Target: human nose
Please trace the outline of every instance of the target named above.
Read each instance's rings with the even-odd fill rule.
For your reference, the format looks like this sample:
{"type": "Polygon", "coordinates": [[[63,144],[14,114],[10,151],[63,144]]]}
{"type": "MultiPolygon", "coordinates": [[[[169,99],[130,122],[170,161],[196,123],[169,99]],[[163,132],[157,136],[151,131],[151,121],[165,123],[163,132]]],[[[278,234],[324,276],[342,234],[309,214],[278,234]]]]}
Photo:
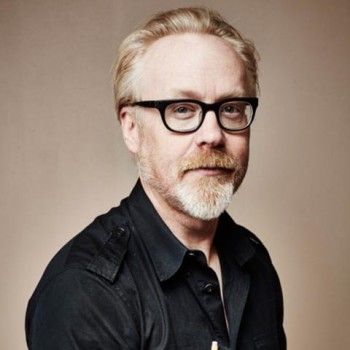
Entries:
{"type": "Polygon", "coordinates": [[[214,111],[208,111],[205,116],[202,124],[195,134],[195,138],[197,146],[209,145],[212,147],[217,147],[222,145],[224,141],[224,133],[219,124],[218,123],[217,118],[214,111]]]}

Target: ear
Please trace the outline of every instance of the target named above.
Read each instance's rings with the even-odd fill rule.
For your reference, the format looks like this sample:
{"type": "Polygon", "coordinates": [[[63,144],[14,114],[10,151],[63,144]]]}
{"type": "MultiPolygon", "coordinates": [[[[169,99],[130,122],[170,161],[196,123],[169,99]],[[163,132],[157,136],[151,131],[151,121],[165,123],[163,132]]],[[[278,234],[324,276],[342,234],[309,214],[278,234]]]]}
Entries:
{"type": "Polygon", "coordinates": [[[135,154],[139,152],[140,146],[140,133],[139,126],[136,120],[135,111],[134,107],[126,106],[121,108],[119,115],[121,126],[124,141],[129,151],[135,154]]]}

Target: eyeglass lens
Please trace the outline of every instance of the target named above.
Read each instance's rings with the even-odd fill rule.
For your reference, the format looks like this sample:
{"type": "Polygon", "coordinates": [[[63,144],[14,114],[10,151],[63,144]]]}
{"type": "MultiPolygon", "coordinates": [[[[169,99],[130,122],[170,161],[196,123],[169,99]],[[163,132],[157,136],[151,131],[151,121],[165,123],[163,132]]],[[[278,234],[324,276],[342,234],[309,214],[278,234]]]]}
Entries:
{"type": "MultiPolygon", "coordinates": [[[[201,105],[193,102],[176,102],[168,105],[164,112],[165,122],[172,130],[179,131],[190,131],[196,129],[201,124],[203,116],[203,110],[201,105]]],[[[253,114],[253,109],[250,103],[243,101],[229,101],[222,104],[219,109],[219,119],[222,126],[229,130],[241,130],[248,126],[251,121],[253,114]]]]}

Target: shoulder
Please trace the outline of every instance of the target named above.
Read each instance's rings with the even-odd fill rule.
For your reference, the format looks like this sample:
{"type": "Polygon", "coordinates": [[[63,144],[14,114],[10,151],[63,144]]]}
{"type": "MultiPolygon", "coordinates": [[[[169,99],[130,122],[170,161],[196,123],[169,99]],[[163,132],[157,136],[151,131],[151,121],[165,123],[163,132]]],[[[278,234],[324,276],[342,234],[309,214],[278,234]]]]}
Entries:
{"type": "Polygon", "coordinates": [[[280,344],[281,349],[286,347],[286,340],[283,328],[283,315],[284,313],[282,289],[278,274],[271,259],[270,254],[261,240],[257,235],[246,228],[233,222],[233,229],[237,238],[237,242],[241,242],[245,241],[247,243],[240,245],[247,251],[251,251],[250,259],[245,260],[244,269],[250,276],[249,309],[253,314],[257,309],[261,315],[255,317],[260,317],[265,314],[264,318],[267,319],[274,317],[275,322],[270,322],[271,325],[276,324],[277,326],[280,344]],[[250,247],[250,249],[244,248],[245,247],[250,247]],[[271,309],[274,312],[271,314],[271,309]]]}
{"type": "Polygon", "coordinates": [[[254,252],[250,260],[247,264],[246,268],[251,271],[266,277],[270,279],[278,279],[277,273],[270,255],[268,249],[259,237],[254,233],[245,227],[240,225],[236,224],[238,233],[246,239],[254,252]]]}
{"type": "Polygon", "coordinates": [[[271,282],[270,286],[275,287],[279,294],[281,289],[278,275],[272,260],[268,251],[261,239],[254,233],[245,227],[234,222],[232,218],[226,213],[222,217],[221,223],[227,232],[227,237],[229,237],[225,243],[227,247],[231,252],[240,266],[244,267],[244,269],[250,273],[252,278],[256,280],[261,280],[261,282],[269,280],[271,282]]]}
{"type": "Polygon", "coordinates": [[[35,308],[42,295],[54,287],[58,290],[59,286],[63,292],[69,290],[69,285],[75,285],[73,292],[77,294],[79,289],[79,285],[86,284],[89,279],[93,287],[89,286],[90,289],[103,284],[110,289],[123,263],[124,258],[128,249],[130,234],[125,220],[118,207],[112,209],[107,213],[99,216],[81,232],[74,237],[58,251],[46,268],[29,302],[28,312],[35,308]]]}
{"type": "Polygon", "coordinates": [[[116,276],[124,257],[128,247],[129,236],[130,236],[126,221],[123,216],[119,207],[111,209],[109,212],[95,218],[90,224],[60,249],[50,262],[45,270],[39,285],[41,287],[55,277],[64,271],[71,269],[75,271],[79,269],[92,272],[112,282],[116,276]]]}
{"type": "Polygon", "coordinates": [[[119,208],[115,208],[97,218],[63,247],[54,257],[46,268],[42,277],[28,304],[26,316],[26,330],[28,344],[33,342],[33,338],[47,341],[44,333],[59,334],[63,337],[68,329],[73,332],[79,329],[86,334],[95,334],[91,328],[97,329],[102,326],[91,320],[103,320],[107,324],[117,323],[125,337],[132,337],[136,340],[136,334],[132,333],[135,328],[135,306],[130,301],[132,297],[133,289],[132,280],[128,277],[128,269],[123,263],[128,249],[130,234],[126,222],[119,208]],[[123,331],[123,322],[131,329],[123,331]],[[117,282],[118,274],[124,275],[117,282]]]}
{"type": "Polygon", "coordinates": [[[283,303],[282,290],[278,274],[273,263],[269,253],[267,249],[260,239],[256,235],[246,228],[242,226],[235,223],[237,232],[242,237],[249,241],[250,246],[254,249],[254,253],[249,261],[247,262],[246,267],[247,271],[249,271],[256,281],[260,281],[262,286],[267,287],[265,288],[271,287],[273,288],[273,292],[276,296],[278,303],[279,310],[283,310],[283,303]],[[266,283],[266,281],[270,281],[270,283],[266,283]]]}
{"type": "Polygon", "coordinates": [[[254,233],[250,230],[234,221],[226,211],[220,218],[219,224],[220,226],[219,230],[226,232],[227,241],[233,251],[237,256],[240,260],[245,262],[257,256],[270,262],[270,257],[268,251],[263,243],[259,237],[254,233]]]}
{"type": "Polygon", "coordinates": [[[139,346],[138,322],[133,305],[127,302],[127,292],[117,284],[111,284],[99,276],[85,269],[69,266],[51,279],[39,293],[34,295],[28,305],[25,325],[27,342],[29,349],[70,349],[76,346],[80,349],[87,348],[105,349],[126,348],[131,344],[135,349],[139,346]]]}
{"type": "Polygon", "coordinates": [[[266,247],[260,238],[254,233],[247,228],[238,224],[235,223],[236,227],[237,225],[237,230],[241,236],[243,236],[247,239],[248,239],[251,246],[255,248],[256,253],[266,257],[270,260],[270,257],[268,251],[266,247]]]}

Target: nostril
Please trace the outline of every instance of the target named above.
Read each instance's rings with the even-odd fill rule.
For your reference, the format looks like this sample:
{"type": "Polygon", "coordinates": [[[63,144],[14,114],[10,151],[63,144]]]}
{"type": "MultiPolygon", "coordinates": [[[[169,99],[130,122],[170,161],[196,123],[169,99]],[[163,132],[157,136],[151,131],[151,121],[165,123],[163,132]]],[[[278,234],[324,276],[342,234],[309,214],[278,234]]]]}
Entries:
{"type": "Polygon", "coordinates": [[[220,127],[219,125],[213,126],[207,126],[207,125],[198,130],[195,135],[195,141],[198,146],[202,146],[207,145],[211,147],[224,147],[224,142],[225,138],[223,132],[220,127]]]}

